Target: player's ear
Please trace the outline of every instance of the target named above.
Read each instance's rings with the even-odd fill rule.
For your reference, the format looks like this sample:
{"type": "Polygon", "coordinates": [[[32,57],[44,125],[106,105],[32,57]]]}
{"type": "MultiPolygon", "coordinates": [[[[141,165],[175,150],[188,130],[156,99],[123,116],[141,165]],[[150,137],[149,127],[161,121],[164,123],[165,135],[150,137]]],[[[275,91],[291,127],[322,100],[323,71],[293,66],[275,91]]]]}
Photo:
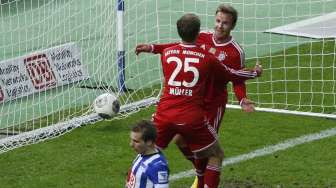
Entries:
{"type": "Polygon", "coordinates": [[[147,147],[148,146],[151,146],[155,143],[153,141],[149,140],[147,141],[146,142],[147,147]]]}

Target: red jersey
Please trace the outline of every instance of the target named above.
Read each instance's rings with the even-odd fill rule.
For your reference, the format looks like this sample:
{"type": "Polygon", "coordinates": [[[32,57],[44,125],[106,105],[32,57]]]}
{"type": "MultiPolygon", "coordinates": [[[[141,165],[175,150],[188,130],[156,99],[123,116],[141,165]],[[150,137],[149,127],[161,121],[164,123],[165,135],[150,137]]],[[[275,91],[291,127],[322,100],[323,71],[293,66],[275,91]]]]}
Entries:
{"type": "MultiPolygon", "coordinates": [[[[215,38],[214,40],[213,32],[206,32],[202,31],[197,39],[197,43],[201,45],[204,44],[206,45],[203,47],[210,46],[207,51],[215,56],[219,61],[227,66],[236,70],[241,69],[245,67],[245,55],[243,50],[240,46],[232,37],[228,42],[221,44],[216,43],[215,38]]],[[[212,79],[212,87],[209,87],[209,91],[205,99],[208,104],[212,106],[212,105],[225,104],[227,103],[227,82],[223,84],[212,79]]],[[[244,80],[235,80],[232,81],[235,94],[239,102],[246,97],[246,86],[244,80]]]]}
{"type": "Polygon", "coordinates": [[[170,119],[176,122],[190,123],[195,121],[197,117],[201,120],[204,118],[204,99],[209,82],[209,78],[212,78],[223,85],[229,81],[240,81],[255,77],[257,73],[249,71],[234,71],[218,61],[215,56],[214,56],[207,51],[200,47],[195,45],[189,45],[179,44],[165,49],[161,52],[161,60],[164,79],[164,89],[157,108],[156,116],[158,117],[170,119]]]}
{"type": "MultiPolygon", "coordinates": [[[[202,31],[197,39],[196,43],[202,47],[207,51],[215,56],[220,62],[233,69],[238,70],[244,68],[245,57],[243,49],[239,45],[232,37],[230,41],[226,42],[228,43],[220,44],[216,43],[213,36],[213,32],[206,32],[202,31]]],[[[207,93],[205,99],[208,105],[212,106],[213,105],[221,105],[227,103],[227,83],[218,82],[214,80],[212,80],[207,93]]],[[[246,97],[246,88],[244,80],[232,80],[234,91],[238,100],[241,101],[241,99],[246,97]]],[[[172,43],[170,44],[161,44],[152,46],[153,53],[161,53],[164,49],[179,43],[172,43]]]]}

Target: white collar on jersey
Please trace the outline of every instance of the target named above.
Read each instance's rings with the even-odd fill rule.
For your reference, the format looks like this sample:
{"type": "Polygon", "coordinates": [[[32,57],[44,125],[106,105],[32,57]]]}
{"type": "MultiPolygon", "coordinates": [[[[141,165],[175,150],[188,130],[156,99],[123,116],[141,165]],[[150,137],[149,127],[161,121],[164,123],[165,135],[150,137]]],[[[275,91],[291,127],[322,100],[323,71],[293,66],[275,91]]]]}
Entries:
{"type": "Polygon", "coordinates": [[[196,47],[196,45],[190,45],[181,43],[178,45],[189,48],[196,47]]]}

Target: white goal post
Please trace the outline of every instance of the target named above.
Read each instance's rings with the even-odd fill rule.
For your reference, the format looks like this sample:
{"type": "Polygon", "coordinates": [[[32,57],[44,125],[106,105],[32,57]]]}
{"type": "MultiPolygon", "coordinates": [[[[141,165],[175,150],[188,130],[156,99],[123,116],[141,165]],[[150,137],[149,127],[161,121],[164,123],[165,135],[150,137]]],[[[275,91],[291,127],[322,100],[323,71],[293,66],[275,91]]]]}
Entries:
{"type": "MultiPolygon", "coordinates": [[[[190,12],[196,13],[200,17],[202,30],[213,31],[214,21],[214,14],[217,6],[222,3],[227,3],[236,8],[239,14],[237,25],[232,34],[245,50],[247,67],[253,67],[256,60],[260,61],[264,69],[263,77],[247,82],[248,96],[258,105],[256,110],[331,118],[336,118],[336,67],[335,63],[336,55],[335,38],[313,38],[265,32],[272,29],[305,20],[332,14],[335,10],[336,2],[327,0],[313,1],[309,0],[295,1],[243,0],[218,1],[198,0],[101,0],[97,1],[87,0],[1,0],[0,63],[0,153],[25,145],[34,143],[61,135],[75,128],[99,119],[92,111],[92,102],[96,96],[107,91],[115,93],[123,105],[122,112],[115,118],[124,118],[141,108],[155,103],[159,97],[162,86],[161,66],[159,56],[150,54],[134,55],[135,44],[146,43],[163,43],[179,41],[176,29],[176,20],[185,13],[190,12]]],[[[229,84],[229,107],[240,109],[229,84]]],[[[332,26],[318,24],[308,29],[313,31],[336,29],[332,26]]]]}

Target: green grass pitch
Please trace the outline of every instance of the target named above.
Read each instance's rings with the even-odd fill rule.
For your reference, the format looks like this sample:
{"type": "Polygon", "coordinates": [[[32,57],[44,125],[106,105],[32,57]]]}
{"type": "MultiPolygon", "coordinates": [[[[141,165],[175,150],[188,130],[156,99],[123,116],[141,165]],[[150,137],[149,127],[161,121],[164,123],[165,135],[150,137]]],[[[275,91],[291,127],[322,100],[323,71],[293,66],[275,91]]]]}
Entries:
{"type": "MultiPolygon", "coordinates": [[[[24,147],[0,155],[0,180],[2,188],[19,187],[30,187],[34,188],[43,187],[123,187],[126,173],[136,155],[129,146],[129,137],[130,125],[141,119],[149,119],[155,108],[143,110],[123,120],[105,121],[83,127],[61,137],[47,141],[43,143],[24,147]]],[[[335,137],[325,139],[300,145],[284,151],[280,151],[273,154],[224,167],[222,171],[222,185],[236,187],[275,187],[279,186],[286,187],[331,187],[336,185],[334,156],[336,156],[335,137]]],[[[260,112],[252,114],[246,114],[238,110],[227,110],[220,131],[220,141],[225,150],[226,157],[237,156],[269,145],[273,145],[285,140],[335,127],[335,120],[260,112]]],[[[171,174],[192,169],[191,165],[178,151],[172,143],[165,152],[169,162],[171,174]]],[[[192,182],[193,178],[185,178],[170,183],[172,188],[188,187],[192,182]]]]}

